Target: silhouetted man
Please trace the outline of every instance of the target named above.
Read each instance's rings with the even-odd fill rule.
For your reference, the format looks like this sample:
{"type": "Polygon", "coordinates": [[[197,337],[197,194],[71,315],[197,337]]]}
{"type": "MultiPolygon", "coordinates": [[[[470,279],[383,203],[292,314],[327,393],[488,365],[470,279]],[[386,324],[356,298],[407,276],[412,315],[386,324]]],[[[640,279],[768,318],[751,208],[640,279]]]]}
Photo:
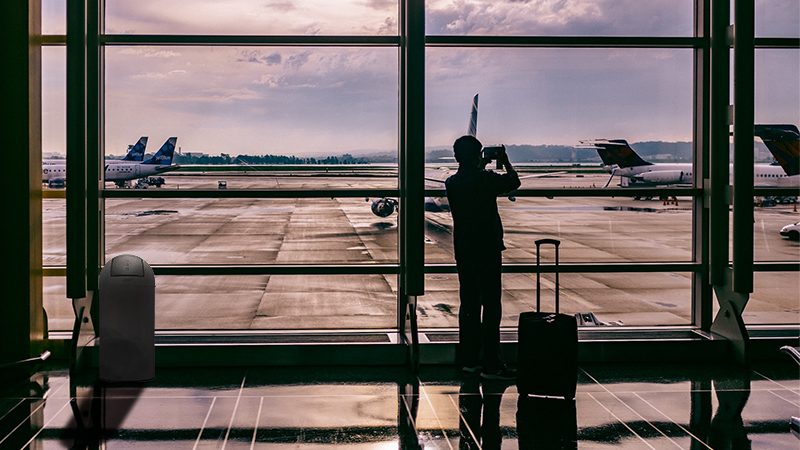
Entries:
{"type": "Polygon", "coordinates": [[[504,249],[502,226],[496,203],[497,196],[512,191],[520,186],[519,178],[504,151],[497,159],[504,167],[507,173],[499,174],[484,168],[491,159],[485,158],[481,155],[482,144],[473,136],[463,136],[454,142],[455,157],[459,164],[458,172],[446,180],[445,185],[454,225],[454,245],[460,288],[459,331],[459,359],[464,371],[473,373],[481,369],[481,376],[490,379],[513,380],[516,374],[505,367],[500,347],[501,297],[501,253],[504,249]]]}

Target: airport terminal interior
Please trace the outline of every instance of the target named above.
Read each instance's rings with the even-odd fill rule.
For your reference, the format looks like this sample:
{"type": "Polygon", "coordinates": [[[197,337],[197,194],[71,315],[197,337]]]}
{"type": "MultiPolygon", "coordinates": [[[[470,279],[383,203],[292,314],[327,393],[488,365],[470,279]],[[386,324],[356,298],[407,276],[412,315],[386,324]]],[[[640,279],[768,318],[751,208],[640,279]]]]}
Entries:
{"type": "Polygon", "coordinates": [[[2,128],[7,157],[4,199],[0,315],[0,449],[346,448],[363,449],[796,449],[800,448],[800,132],[800,6],[796,0],[577,0],[565,2],[410,0],[319,2],[308,0],[253,3],[192,0],[167,4],[151,0],[9,0],[0,19],[4,57],[2,128]],[[519,189],[496,198],[503,226],[501,347],[507,365],[547,373],[556,362],[534,356],[520,338],[520,314],[531,311],[558,312],[577,323],[577,382],[569,394],[532,391],[518,380],[495,380],[465,369],[458,354],[460,291],[445,180],[457,170],[451,142],[472,133],[488,147],[502,144],[522,180],[519,189]]]}

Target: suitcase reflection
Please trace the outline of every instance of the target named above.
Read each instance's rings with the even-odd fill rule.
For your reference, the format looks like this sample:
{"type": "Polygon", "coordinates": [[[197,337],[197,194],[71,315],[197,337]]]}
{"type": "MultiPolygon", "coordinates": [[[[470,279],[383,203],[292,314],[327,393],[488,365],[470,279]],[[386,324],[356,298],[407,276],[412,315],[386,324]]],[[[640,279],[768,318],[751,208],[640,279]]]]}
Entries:
{"type": "Polygon", "coordinates": [[[517,419],[517,429],[519,450],[540,449],[559,449],[572,450],[578,448],[577,441],[576,403],[574,399],[570,399],[530,396],[520,395],[518,400],[517,419]]]}

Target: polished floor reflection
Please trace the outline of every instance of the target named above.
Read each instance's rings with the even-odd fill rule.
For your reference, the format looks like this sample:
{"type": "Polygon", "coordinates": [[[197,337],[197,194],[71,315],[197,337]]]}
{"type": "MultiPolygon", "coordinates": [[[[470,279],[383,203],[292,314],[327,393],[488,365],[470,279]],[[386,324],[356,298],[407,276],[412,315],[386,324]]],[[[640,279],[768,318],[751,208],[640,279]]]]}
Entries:
{"type": "Polygon", "coordinates": [[[791,432],[790,417],[800,415],[800,368],[788,359],[784,362],[760,363],[747,370],[728,365],[672,364],[610,364],[582,365],[579,370],[579,384],[575,401],[534,397],[520,398],[514,385],[484,381],[475,375],[463,376],[453,367],[424,367],[416,377],[401,367],[339,367],[158,369],[154,381],[138,384],[100,384],[91,373],[71,374],[54,367],[33,377],[30,382],[0,389],[0,449],[309,449],[313,448],[368,449],[605,449],[800,449],[800,439],[791,432]]]}

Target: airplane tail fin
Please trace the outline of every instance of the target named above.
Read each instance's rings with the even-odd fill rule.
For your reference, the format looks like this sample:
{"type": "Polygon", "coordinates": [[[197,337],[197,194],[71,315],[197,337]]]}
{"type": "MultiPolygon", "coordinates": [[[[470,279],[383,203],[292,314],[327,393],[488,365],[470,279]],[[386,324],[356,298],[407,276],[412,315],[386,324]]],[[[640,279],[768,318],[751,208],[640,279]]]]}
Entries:
{"type": "Polygon", "coordinates": [[[776,125],[755,125],[754,130],[754,134],[762,139],[764,143],[775,158],[782,167],[788,176],[800,174],[800,132],[796,126],[791,124],[778,124],[776,125]]]}
{"type": "Polygon", "coordinates": [[[175,148],[177,137],[170,137],[162,146],[155,155],[148,160],[141,164],[149,164],[163,166],[167,165],[171,165],[175,148]]]}
{"type": "Polygon", "coordinates": [[[468,129],[468,135],[475,137],[477,133],[477,125],[478,103],[478,98],[479,94],[476,94],[473,99],[471,112],[469,124],[468,129]]]}
{"type": "Polygon", "coordinates": [[[130,146],[128,154],[123,158],[123,161],[127,161],[138,162],[143,161],[144,156],[148,138],[147,136],[142,136],[134,146],[130,146]]]}
{"type": "Polygon", "coordinates": [[[603,161],[604,165],[616,165],[622,168],[651,165],[652,164],[643,160],[630,146],[626,140],[593,140],[589,141],[581,141],[582,144],[589,146],[594,147],[603,161]]]}

